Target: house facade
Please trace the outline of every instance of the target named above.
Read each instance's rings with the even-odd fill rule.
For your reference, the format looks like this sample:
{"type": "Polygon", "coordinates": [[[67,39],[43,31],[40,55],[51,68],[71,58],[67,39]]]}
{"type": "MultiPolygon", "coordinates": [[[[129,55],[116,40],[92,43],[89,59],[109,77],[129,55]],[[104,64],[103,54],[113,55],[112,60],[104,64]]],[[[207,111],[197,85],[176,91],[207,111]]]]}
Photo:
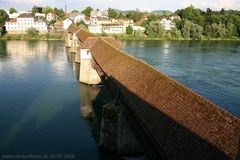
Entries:
{"type": "Polygon", "coordinates": [[[46,33],[47,31],[47,23],[43,21],[37,19],[33,14],[29,13],[24,13],[20,15],[15,19],[11,19],[11,20],[6,22],[5,24],[6,30],[8,33],[13,34],[25,33],[27,29],[31,28],[35,28],[36,29],[41,33],[46,33]]]}
{"type": "Polygon", "coordinates": [[[175,23],[171,20],[164,18],[159,22],[164,26],[165,30],[170,30],[174,28],[175,28],[175,23]]]}
{"type": "Polygon", "coordinates": [[[56,14],[57,13],[51,12],[47,14],[46,19],[49,23],[50,22],[56,20],[56,14]]]}
{"type": "Polygon", "coordinates": [[[84,21],[82,22],[86,23],[85,15],[81,13],[72,13],[68,15],[68,18],[63,21],[63,27],[66,31],[68,29],[71,24],[75,24],[81,21],[84,21]]]}
{"type": "Polygon", "coordinates": [[[126,32],[126,27],[122,24],[102,24],[102,33],[113,34],[122,34],[126,32]]]}

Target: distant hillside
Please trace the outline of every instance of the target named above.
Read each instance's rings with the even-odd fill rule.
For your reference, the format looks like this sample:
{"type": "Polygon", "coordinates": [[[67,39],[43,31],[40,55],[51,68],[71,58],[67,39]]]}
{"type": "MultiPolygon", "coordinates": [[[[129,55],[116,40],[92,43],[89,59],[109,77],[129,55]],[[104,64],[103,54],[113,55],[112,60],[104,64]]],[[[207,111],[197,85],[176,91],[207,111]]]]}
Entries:
{"type": "Polygon", "coordinates": [[[151,13],[160,14],[160,15],[167,14],[172,14],[173,12],[166,10],[154,10],[156,11],[152,11],[151,13]]]}
{"type": "Polygon", "coordinates": [[[119,13],[122,13],[126,14],[133,11],[135,10],[125,10],[125,11],[117,9],[112,9],[119,13]]]}

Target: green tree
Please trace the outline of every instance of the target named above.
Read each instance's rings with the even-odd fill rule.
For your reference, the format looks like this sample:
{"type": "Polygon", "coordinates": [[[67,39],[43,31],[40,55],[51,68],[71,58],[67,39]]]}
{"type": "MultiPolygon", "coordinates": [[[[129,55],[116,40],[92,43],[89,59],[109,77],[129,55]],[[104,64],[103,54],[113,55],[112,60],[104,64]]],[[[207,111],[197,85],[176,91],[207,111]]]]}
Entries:
{"type": "Polygon", "coordinates": [[[232,23],[228,23],[227,26],[227,36],[230,38],[234,36],[237,36],[238,35],[237,31],[237,27],[232,23]]]}
{"type": "Polygon", "coordinates": [[[158,20],[158,16],[154,14],[151,14],[147,19],[148,22],[153,21],[157,21],[158,20]]]}
{"type": "Polygon", "coordinates": [[[76,23],[76,25],[80,27],[81,28],[87,29],[88,27],[86,23],[85,25],[85,23],[82,19],[81,21],[76,23]]]}
{"type": "Polygon", "coordinates": [[[126,15],[124,13],[120,12],[118,16],[120,18],[126,18],[126,15]]]}
{"type": "Polygon", "coordinates": [[[192,24],[191,27],[191,38],[195,40],[199,40],[202,39],[203,29],[204,28],[196,24],[192,24]]]}
{"type": "Polygon", "coordinates": [[[182,38],[181,33],[181,31],[176,28],[173,28],[170,32],[171,34],[172,39],[173,38],[180,39],[182,38]]]}
{"type": "Polygon", "coordinates": [[[49,6],[45,6],[43,9],[43,13],[47,15],[49,13],[53,11],[53,9],[49,6]]]}
{"type": "Polygon", "coordinates": [[[32,8],[32,13],[35,13],[33,14],[38,13],[39,13],[39,8],[38,7],[34,5],[32,8]]]}
{"type": "Polygon", "coordinates": [[[113,9],[112,8],[108,8],[108,14],[109,18],[113,19],[111,18],[117,18],[118,17],[118,13],[113,9]]]}
{"type": "Polygon", "coordinates": [[[0,26],[4,26],[4,24],[8,19],[9,21],[9,17],[8,14],[6,13],[7,12],[1,9],[0,10],[0,26]]]}
{"type": "Polygon", "coordinates": [[[59,9],[55,7],[54,10],[54,11],[59,18],[63,20],[64,18],[65,20],[65,14],[62,8],[59,9]]]}
{"type": "Polygon", "coordinates": [[[203,27],[205,23],[205,12],[204,12],[199,9],[195,9],[192,5],[188,7],[179,11],[175,12],[176,13],[180,15],[181,19],[186,19],[190,21],[203,27]]]}
{"type": "Polygon", "coordinates": [[[151,21],[146,29],[146,34],[151,37],[155,38],[156,37],[162,37],[165,31],[164,27],[160,22],[156,21],[152,21],[152,23],[151,21]]]}
{"type": "Polygon", "coordinates": [[[133,33],[133,29],[132,26],[128,25],[130,26],[126,27],[126,33],[128,34],[132,34],[133,33]]]}
{"type": "Polygon", "coordinates": [[[135,21],[133,22],[138,22],[141,18],[142,17],[142,13],[140,11],[136,10],[137,11],[132,11],[128,13],[127,13],[126,17],[131,18],[135,21]]]}
{"type": "Polygon", "coordinates": [[[2,37],[3,33],[3,27],[0,27],[0,37],[2,37]]]}
{"type": "Polygon", "coordinates": [[[76,10],[72,10],[71,14],[72,13],[78,13],[80,11],[76,10]]]}
{"type": "Polygon", "coordinates": [[[26,32],[29,37],[36,37],[38,35],[39,31],[35,28],[32,27],[28,29],[27,28],[26,32]]]}
{"type": "Polygon", "coordinates": [[[191,22],[187,20],[188,21],[184,21],[186,22],[183,24],[182,30],[181,28],[182,36],[183,38],[188,39],[190,38],[191,24],[191,22]]]}
{"type": "Polygon", "coordinates": [[[15,13],[17,13],[17,10],[14,8],[10,8],[9,11],[10,14],[15,13]]]}
{"type": "Polygon", "coordinates": [[[93,8],[89,6],[85,8],[82,12],[85,16],[90,17],[91,12],[93,9],[93,8]]]}
{"type": "Polygon", "coordinates": [[[139,25],[145,28],[148,26],[148,21],[144,21],[139,25]]]}
{"type": "Polygon", "coordinates": [[[4,25],[7,20],[9,20],[9,17],[7,13],[5,13],[7,12],[1,9],[0,10],[0,37],[5,33],[5,29],[4,25]]]}
{"type": "Polygon", "coordinates": [[[211,37],[216,38],[225,38],[227,34],[227,30],[224,24],[219,24],[213,23],[211,26],[211,37]]]}

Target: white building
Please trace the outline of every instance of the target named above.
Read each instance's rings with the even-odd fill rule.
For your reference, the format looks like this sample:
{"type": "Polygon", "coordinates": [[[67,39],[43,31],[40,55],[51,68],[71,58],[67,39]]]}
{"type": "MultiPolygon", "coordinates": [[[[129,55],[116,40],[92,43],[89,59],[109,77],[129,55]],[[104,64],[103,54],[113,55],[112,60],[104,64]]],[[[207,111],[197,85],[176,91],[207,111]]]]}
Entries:
{"type": "Polygon", "coordinates": [[[175,28],[175,23],[171,20],[169,20],[165,18],[164,18],[160,21],[161,25],[162,23],[165,29],[166,30],[170,30],[174,28],[175,28]]]}
{"type": "Polygon", "coordinates": [[[126,32],[126,27],[122,24],[102,24],[102,31],[103,33],[112,34],[122,34],[126,32]]]}
{"type": "Polygon", "coordinates": [[[35,17],[40,18],[45,18],[46,15],[43,13],[35,13],[35,17]]]}
{"type": "Polygon", "coordinates": [[[71,24],[75,24],[81,21],[85,21],[83,22],[86,23],[85,15],[81,13],[77,13],[79,12],[75,13],[71,13],[68,18],[63,21],[63,25],[65,30],[68,29],[68,28],[71,24]]]}
{"type": "Polygon", "coordinates": [[[84,21],[85,23],[86,19],[85,21],[85,15],[79,12],[75,12],[77,13],[71,13],[69,17],[68,18],[73,20],[73,21],[76,25],[77,22],[84,21]]]}
{"type": "Polygon", "coordinates": [[[35,18],[33,14],[29,13],[23,13],[15,19],[10,20],[5,23],[6,31],[9,33],[14,33],[16,34],[21,33],[25,33],[27,29],[31,28],[35,28],[36,29],[41,33],[46,33],[47,31],[47,26],[46,22],[38,20],[39,19],[35,18]]]}
{"type": "Polygon", "coordinates": [[[49,12],[46,17],[46,20],[49,22],[56,20],[56,13],[53,12],[49,12]]]}
{"type": "Polygon", "coordinates": [[[91,15],[90,13],[91,17],[99,17],[108,18],[108,11],[104,10],[106,11],[95,10],[91,11],[91,15]]]}
{"type": "Polygon", "coordinates": [[[141,26],[132,26],[133,30],[134,31],[138,31],[145,32],[145,28],[141,26]]]}
{"type": "Polygon", "coordinates": [[[68,29],[71,24],[73,24],[73,20],[72,20],[68,18],[64,20],[63,23],[63,27],[66,31],[68,29]]]}
{"type": "Polygon", "coordinates": [[[20,14],[21,13],[10,13],[8,14],[10,19],[14,19],[18,17],[20,14]]]}

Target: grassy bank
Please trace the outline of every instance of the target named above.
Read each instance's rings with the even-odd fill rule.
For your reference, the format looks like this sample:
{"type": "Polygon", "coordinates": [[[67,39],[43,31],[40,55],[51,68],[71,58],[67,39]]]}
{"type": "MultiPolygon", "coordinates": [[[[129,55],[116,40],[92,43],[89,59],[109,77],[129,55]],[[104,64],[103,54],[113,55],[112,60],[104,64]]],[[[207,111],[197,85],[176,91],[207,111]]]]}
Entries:
{"type": "Polygon", "coordinates": [[[0,38],[2,40],[64,40],[64,35],[62,34],[41,34],[33,36],[30,36],[26,34],[6,34],[0,38]]]}
{"type": "MultiPolygon", "coordinates": [[[[194,39],[190,39],[192,38],[186,39],[182,38],[170,37],[171,36],[167,37],[163,37],[159,38],[149,37],[146,35],[137,36],[124,34],[120,34],[122,35],[111,35],[114,37],[119,40],[131,40],[135,41],[148,40],[185,40],[183,41],[188,40],[196,40],[194,39]]],[[[240,41],[240,37],[224,38],[216,38],[202,37],[202,38],[195,41],[207,41],[209,40],[212,41],[240,41]]]]}

